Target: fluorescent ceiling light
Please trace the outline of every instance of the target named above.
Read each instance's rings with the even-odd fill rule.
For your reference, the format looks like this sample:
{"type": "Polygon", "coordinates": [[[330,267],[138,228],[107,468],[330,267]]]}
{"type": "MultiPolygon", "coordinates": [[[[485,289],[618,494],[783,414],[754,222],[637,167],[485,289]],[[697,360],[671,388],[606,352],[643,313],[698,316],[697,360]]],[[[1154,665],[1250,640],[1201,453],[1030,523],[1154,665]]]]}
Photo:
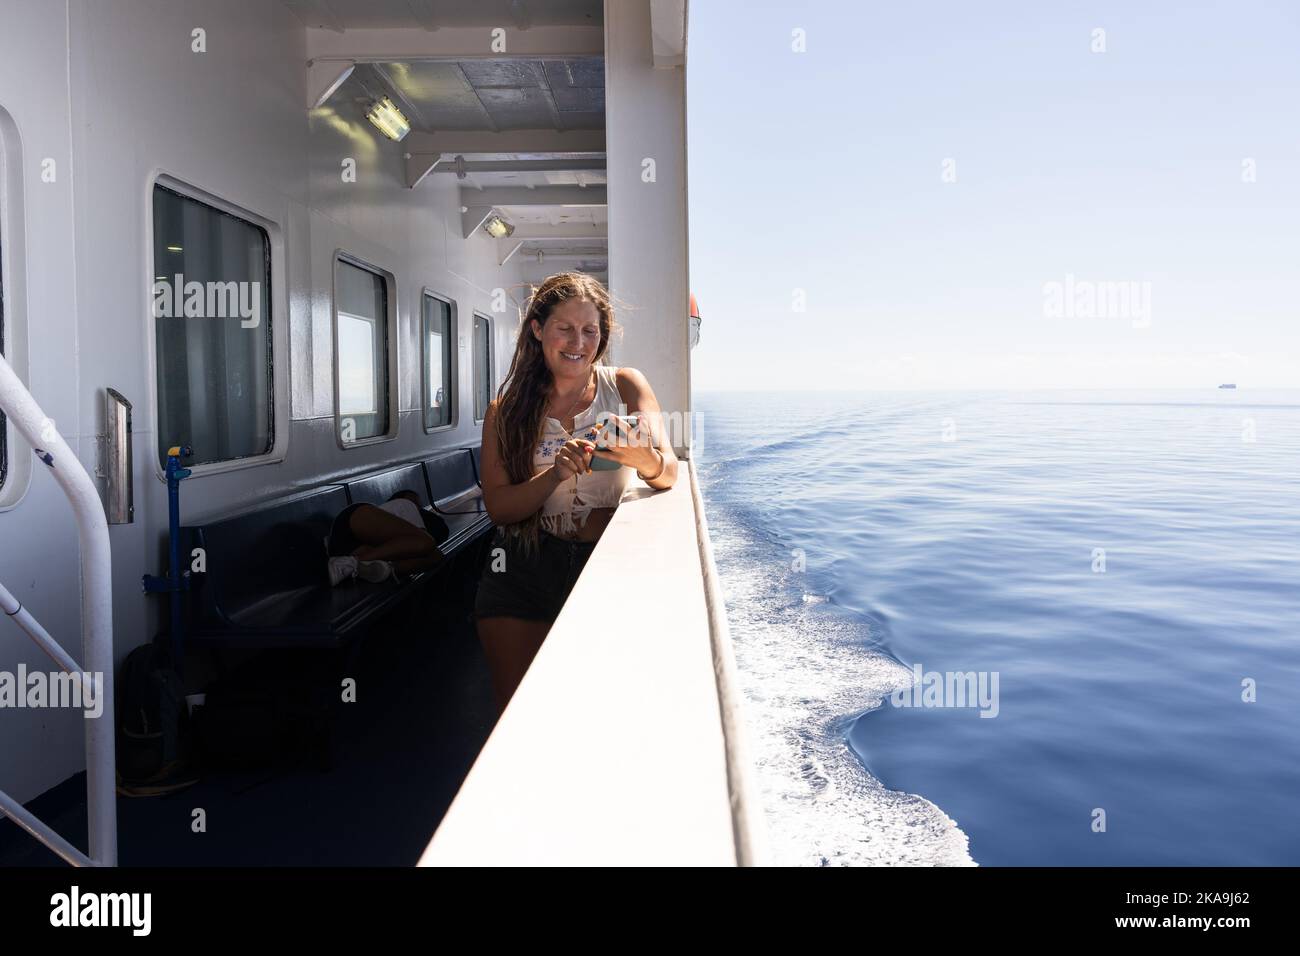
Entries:
{"type": "Polygon", "coordinates": [[[380,130],[384,135],[393,140],[400,141],[405,137],[410,130],[410,123],[389,98],[385,96],[374,102],[366,115],[368,120],[380,130]]]}
{"type": "Polygon", "coordinates": [[[493,212],[483,224],[483,228],[488,234],[497,239],[507,237],[513,234],[515,227],[498,214],[493,212]]]}

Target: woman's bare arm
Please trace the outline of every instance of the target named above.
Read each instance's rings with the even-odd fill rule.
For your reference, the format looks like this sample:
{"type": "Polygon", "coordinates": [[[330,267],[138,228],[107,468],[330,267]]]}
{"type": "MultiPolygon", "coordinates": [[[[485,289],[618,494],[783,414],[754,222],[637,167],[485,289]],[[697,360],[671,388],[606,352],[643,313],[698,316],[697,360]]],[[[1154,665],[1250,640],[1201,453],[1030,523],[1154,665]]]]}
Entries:
{"type": "Polygon", "coordinates": [[[480,460],[484,504],[491,519],[495,525],[512,524],[524,520],[539,510],[563,479],[559,469],[554,465],[524,482],[512,484],[504,464],[499,456],[496,433],[497,401],[493,400],[485,414],[480,460]]]}
{"type": "Polygon", "coordinates": [[[624,367],[618,370],[616,380],[620,394],[630,413],[637,413],[653,423],[653,444],[647,447],[629,449],[627,455],[618,456],[626,459],[625,463],[653,477],[649,480],[643,479],[650,487],[660,490],[670,488],[675,484],[678,474],[678,462],[671,444],[664,433],[664,424],[661,410],[653,389],[643,373],[634,368],[624,367]],[[660,458],[650,449],[658,449],[663,461],[662,472],[658,474],[660,458]]]}

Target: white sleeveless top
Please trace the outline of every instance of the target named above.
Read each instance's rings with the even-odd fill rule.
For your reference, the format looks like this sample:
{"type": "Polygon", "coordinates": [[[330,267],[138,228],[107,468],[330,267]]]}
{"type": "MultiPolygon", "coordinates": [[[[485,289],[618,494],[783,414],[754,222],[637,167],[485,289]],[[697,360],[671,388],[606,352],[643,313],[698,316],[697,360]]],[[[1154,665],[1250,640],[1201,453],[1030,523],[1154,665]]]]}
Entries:
{"type": "MultiPolygon", "coordinates": [[[[579,525],[584,525],[591,510],[600,507],[617,507],[635,469],[624,465],[616,470],[594,470],[590,473],[564,480],[545,501],[541,510],[541,526],[553,534],[564,536],[575,533],[579,525]]],[[[540,473],[553,465],[556,452],[567,442],[610,414],[626,415],[627,411],[616,384],[617,368],[605,365],[595,365],[597,388],[595,399],[587,409],[576,414],[572,434],[565,432],[558,420],[549,417],[545,419],[543,436],[534,452],[534,474],[540,473]]]]}

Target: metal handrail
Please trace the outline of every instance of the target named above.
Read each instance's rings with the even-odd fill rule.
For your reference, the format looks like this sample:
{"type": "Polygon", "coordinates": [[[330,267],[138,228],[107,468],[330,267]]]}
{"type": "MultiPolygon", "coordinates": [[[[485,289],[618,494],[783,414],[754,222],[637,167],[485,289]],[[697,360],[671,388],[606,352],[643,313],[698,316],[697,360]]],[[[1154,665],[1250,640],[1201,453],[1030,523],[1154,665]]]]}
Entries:
{"type": "Polygon", "coordinates": [[[770,864],[770,853],[759,790],[754,778],[742,710],[742,698],[723,594],[714,559],[702,493],[694,458],[687,457],[686,462],[695,512],[696,528],[724,742],[737,862],[741,866],[765,866],[770,864]]]}
{"type": "Polygon", "coordinates": [[[0,588],[0,601],[6,613],[64,670],[96,680],[101,711],[98,717],[84,719],[87,786],[89,853],[85,856],[1,790],[0,811],[10,816],[27,831],[72,865],[117,865],[117,848],[113,668],[111,552],[106,518],[95,483],[4,357],[0,354],[0,409],[32,446],[69,501],[77,523],[80,546],[82,648],[83,669],[72,659],[6,589],[0,588]]]}

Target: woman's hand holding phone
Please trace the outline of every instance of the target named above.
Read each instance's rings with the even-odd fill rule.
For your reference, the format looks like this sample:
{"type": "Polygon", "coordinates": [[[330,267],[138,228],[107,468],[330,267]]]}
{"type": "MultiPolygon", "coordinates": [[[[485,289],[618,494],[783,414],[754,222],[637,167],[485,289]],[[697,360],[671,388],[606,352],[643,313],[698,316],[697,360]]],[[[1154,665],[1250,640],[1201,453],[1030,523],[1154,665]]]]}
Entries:
{"type": "Polygon", "coordinates": [[[615,470],[624,466],[642,467],[647,456],[653,460],[653,438],[643,415],[629,415],[625,419],[611,414],[604,421],[602,426],[591,426],[579,436],[569,440],[555,454],[555,468],[561,482],[585,474],[591,473],[594,467],[604,470],[615,470]],[[610,432],[614,437],[613,445],[604,440],[598,448],[596,439],[610,432]],[[593,461],[599,461],[603,464],[593,466],[593,461]]]}
{"type": "Polygon", "coordinates": [[[609,447],[597,447],[593,457],[605,462],[603,468],[607,470],[627,466],[643,468],[648,457],[652,464],[656,459],[652,449],[654,441],[645,417],[636,413],[624,418],[614,415],[608,415],[603,430],[615,436],[612,443],[606,443],[609,447]]]}
{"type": "Polygon", "coordinates": [[[568,441],[555,453],[554,466],[561,482],[591,472],[590,462],[595,446],[593,441],[583,438],[576,438],[568,441]]]}

